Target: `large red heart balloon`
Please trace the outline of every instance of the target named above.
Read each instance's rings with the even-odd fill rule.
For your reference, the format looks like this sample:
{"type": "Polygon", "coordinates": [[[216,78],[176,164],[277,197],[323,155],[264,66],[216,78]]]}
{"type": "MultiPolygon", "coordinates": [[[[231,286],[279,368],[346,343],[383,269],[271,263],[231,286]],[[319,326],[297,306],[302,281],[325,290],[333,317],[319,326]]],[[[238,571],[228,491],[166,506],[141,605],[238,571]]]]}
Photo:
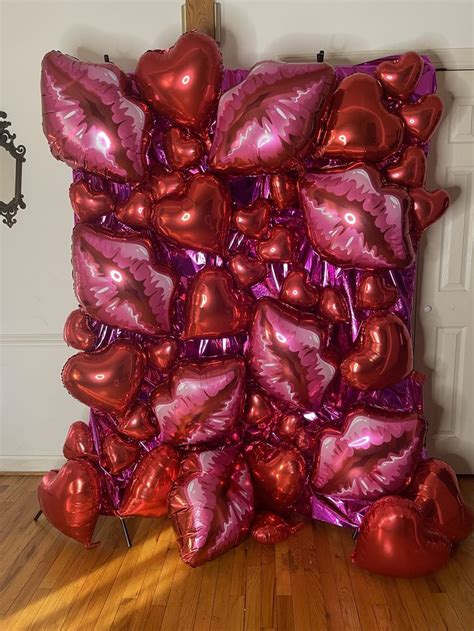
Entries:
{"type": "Polygon", "coordinates": [[[384,108],[382,101],[382,88],[375,78],[368,74],[356,73],[343,79],[334,94],[331,110],[327,124],[327,130],[323,140],[323,152],[326,157],[339,157],[351,160],[366,160],[374,162],[379,162],[398,149],[402,143],[403,135],[403,125],[401,119],[384,108]]]}
{"type": "Polygon", "coordinates": [[[397,184],[410,188],[423,187],[426,175],[426,157],[425,153],[421,148],[414,146],[408,146],[397,163],[386,169],[385,173],[388,179],[397,184]]]}
{"type": "Polygon", "coordinates": [[[92,544],[93,534],[99,514],[101,499],[100,481],[98,473],[93,465],[83,460],[70,460],[63,465],[59,471],[50,471],[43,477],[38,488],[38,496],[40,507],[48,521],[65,535],[78,541],[89,548],[99,544],[92,544]]]}
{"type": "Polygon", "coordinates": [[[173,47],[166,50],[147,51],[139,60],[136,71],[136,78],[141,95],[148,101],[157,112],[167,115],[180,124],[198,129],[205,127],[218,98],[222,74],[222,58],[217,44],[214,39],[202,33],[192,31],[182,35],[173,47]]]}
{"type": "Polygon", "coordinates": [[[443,189],[437,189],[433,191],[428,191],[422,188],[418,188],[409,192],[413,202],[411,213],[413,226],[418,233],[420,233],[432,224],[443,214],[449,205],[450,200],[448,192],[443,189]]]}
{"type": "Polygon", "coordinates": [[[98,459],[95,449],[91,430],[88,424],[80,420],[73,422],[69,428],[65,442],[63,446],[63,454],[66,459],[71,460],[81,458],[96,460],[98,459]]]}
{"type": "Polygon", "coordinates": [[[198,273],[193,280],[188,290],[185,308],[185,325],[183,339],[194,338],[213,338],[233,335],[245,329],[248,323],[250,306],[249,299],[235,288],[231,274],[222,268],[207,267],[198,273]]]}
{"type": "Polygon", "coordinates": [[[245,253],[239,252],[230,257],[228,262],[230,270],[236,280],[238,285],[244,288],[257,284],[265,278],[267,271],[267,267],[265,262],[254,259],[250,259],[245,253]]]}
{"type": "Polygon", "coordinates": [[[80,222],[92,221],[103,215],[110,213],[114,210],[114,201],[108,193],[101,191],[96,191],[85,181],[72,183],[69,189],[69,196],[74,212],[80,222]]]}
{"type": "Polygon", "coordinates": [[[429,528],[442,534],[455,543],[462,541],[472,532],[474,525],[474,515],[463,499],[455,473],[447,463],[437,459],[426,459],[419,464],[408,488],[405,493],[408,498],[412,499],[421,511],[429,528]]]}
{"type": "Polygon", "coordinates": [[[377,310],[386,309],[392,306],[398,300],[398,290],[396,286],[389,284],[381,273],[367,273],[361,278],[357,287],[356,296],[356,307],[359,309],[366,309],[377,310]]]}
{"type": "Polygon", "coordinates": [[[87,351],[93,350],[97,342],[97,338],[90,326],[88,320],[86,313],[81,309],[76,309],[70,313],[65,323],[63,331],[63,337],[67,345],[72,347],[78,350],[87,351]]]}
{"type": "Polygon", "coordinates": [[[86,405],[95,408],[114,413],[124,413],[135,397],[143,377],[146,362],[143,352],[132,341],[124,340],[119,340],[104,349],[89,353],[79,353],[71,357],[66,363],[62,372],[62,379],[65,386],[71,395],[86,405]]]}
{"type": "Polygon", "coordinates": [[[397,59],[381,62],[377,67],[375,73],[376,77],[381,83],[388,95],[402,100],[406,100],[416,87],[422,73],[424,64],[423,60],[419,54],[413,51],[404,54],[397,59]]]}
{"type": "Polygon", "coordinates": [[[352,560],[357,566],[375,573],[395,577],[409,578],[427,575],[442,568],[449,560],[451,549],[450,541],[440,534],[428,529],[421,512],[409,499],[394,496],[387,496],[373,503],[364,517],[352,556],[352,560]]]}
{"type": "Polygon", "coordinates": [[[139,452],[139,448],[137,444],[132,442],[126,441],[117,434],[111,433],[106,436],[102,443],[102,450],[101,465],[113,475],[117,475],[123,470],[131,466],[137,459],[139,452]]]}
{"type": "Polygon", "coordinates": [[[344,380],[352,386],[361,390],[380,389],[392,386],[408,376],[413,369],[413,350],[410,335],[408,329],[399,317],[392,313],[371,316],[363,322],[354,349],[341,364],[340,369],[344,380]]]}
{"type": "Polygon", "coordinates": [[[419,102],[406,104],[400,109],[400,115],[410,133],[420,142],[426,142],[431,138],[441,119],[444,107],[442,100],[437,94],[429,94],[422,98],[419,102]]]}
{"type": "Polygon", "coordinates": [[[118,513],[122,517],[136,516],[145,517],[160,517],[166,514],[168,495],[173,483],[177,476],[179,467],[179,458],[177,452],[168,445],[160,445],[146,454],[139,463],[135,470],[131,481],[126,489],[122,503],[118,513]]]}
{"type": "Polygon", "coordinates": [[[196,139],[184,133],[181,129],[173,127],[164,134],[163,143],[167,160],[170,166],[174,170],[178,170],[188,168],[196,164],[201,157],[202,151],[201,143],[196,139]]]}
{"type": "Polygon", "coordinates": [[[238,230],[250,238],[260,239],[266,233],[271,213],[271,205],[265,198],[259,198],[247,207],[238,209],[234,216],[234,223],[238,230]]]}
{"type": "Polygon", "coordinates": [[[155,205],[152,217],[152,224],[156,230],[177,246],[219,254],[223,253],[231,215],[231,201],[226,187],[216,178],[210,175],[195,175],[191,180],[185,194],[179,197],[171,196],[163,198],[155,205]]]}

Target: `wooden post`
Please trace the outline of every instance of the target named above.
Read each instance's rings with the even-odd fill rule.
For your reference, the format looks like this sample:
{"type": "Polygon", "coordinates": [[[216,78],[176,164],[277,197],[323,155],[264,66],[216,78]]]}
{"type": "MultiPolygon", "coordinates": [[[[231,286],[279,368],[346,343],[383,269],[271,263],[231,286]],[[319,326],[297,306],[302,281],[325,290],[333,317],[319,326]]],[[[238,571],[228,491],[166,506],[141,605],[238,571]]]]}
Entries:
{"type": "Polygon", "coordinates": [[[205,33],[210,36],[219,41],[220,35],[219,5],[212,0],[186,0],[183,6],[183,32],[194,30],[205,33]]]}

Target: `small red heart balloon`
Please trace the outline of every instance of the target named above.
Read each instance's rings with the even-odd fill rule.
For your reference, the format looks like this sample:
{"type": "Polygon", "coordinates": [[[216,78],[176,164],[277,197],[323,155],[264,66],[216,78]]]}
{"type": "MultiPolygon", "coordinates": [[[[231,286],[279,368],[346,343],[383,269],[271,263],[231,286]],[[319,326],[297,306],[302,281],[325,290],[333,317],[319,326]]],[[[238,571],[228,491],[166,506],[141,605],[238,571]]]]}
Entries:
{"type": "Polygon", "coordinates": [[[174,361],[178,352],[178,343],[174,338],[166,337],[157,342],[156,344],[149,344],[146,348],[146,353],[150,363],[161,372],[166,372],[174,361]]]}
{"type": "Polygon", "coordinates": [[[113,475],[116,475],[133,464],[136,460],[139,453],[139,448],[136,444],[123,440],[118,434],[110,433],[104,439],[102,445],[102,452],[101,465],[113,475]]]}
{"type": "Polygon", "coordinates": [[[87,351],[93,350],[97,342],[97,337],[90,327],[87,316],[81,309],[76,309],[69,315],[65,323],[63,331],[63,337],[67,345],[78,350],[87,351]]]}
{"type": "Polygon", "coordinates": [[[282,210],[286,208],[298,206],[298,193],[296,177],[288,174],[276,174],[271,177],[270,186],[271,195],[277,209],[282,210]]]}
{"type": "Polygon", "coordinates": [[[160,166],[154,166],[147,184],[155,201],[158,201],[170,195],[179,195],[185,190],[185,180],[182,174],[178,172],[167,172],[160,166]]]}
{"type": "Polygon", "coordinates": [[[419,234],[437,220],[445,211],[449,205],[450,201],[449,195],[447,191],[443,189],[437,189],[433,191],[428,191],[422,188],[417,188],[410,192],[413,203],[411,215],[413,226],[419,234]]]}
{"type": "Polygon", "coordinates": [[[138,441],[143,441],[154,437],[158,433],[152,422],[152,418],[153,416],[150,407],[144,404],[139,402],[134,405],[126,415],[118,419],[118,429],[121,434],[123,434],[129,438],[138,441]]]}
{"type": "Polygon", "coordinates": [[[257,284],[265,278],[267,271],[266,264],[262,261],[251,259],[244,253],[236,253],[229,258],[229,269],[240,286],[245,288],[257,284]]]}
{"type": "Polygon", "coordinates": [[[273,419],[274,413],[273,409],[267,397],[262,393],[258,391],[255,391],[248,394],[244,418],[245,423],[249,425],[264,425],[273,419]]]}
{"type": "Polygon", "coordinates": [[[259,198],[247,207],[239,209],[234,216],[234,224],[239,231],[251,238],[260,239],[266,233],[271,213],[271,204],[265,199],[259,198]]]}
{"type": "Polygon", "coordinates": [[[377,67],[375,73],[377,79],[379,80],[387,94],[395,98],[406,100],[415,89],[422,74],[424,63],[420,55],[415,52],[411,51],[404,54],[397,59],[381,62],[377,67]]]}
{"type": "Polygon", "coordinates": [[[50,471],[43,477],[38,488],[38,498],[40,506],[47,520],[62,533],[80,542],[88,548],[93,547],[99,543],[92,544],[93,533],[98,519],[101,502],[101,490],[99,476],[94,466],[85,460],[70,460],[63,465],[59,471],[50,471]]]}
{"type": "Polygon", "coordinates": [[[227,271],[220,268],[212,268],[208,267],[199,272],[194,278],[188,290],[185,308],[185,325],[183,338],[187,339],[196,337],[213,338],[233,335],[245,329],[248,323],[250,306],[243,294],[235,289],[232,277],[227,271]]]}
{"type": "Polygon", "coordinates": [[[363,520],[352,556],[352,560],[357,566],[375,573],[395,577],[409,578],[427,575],[442,568],[449,560],[451,549],[450,541],[439,533],[429,530],[419,509],[408,499],[396,496],[388,496],[375,501],[370,507],[363,520]]]}
{"type": "Polygon", "coordinates": [[[118,204],[116,209],[115,214],[120,221],[134,228],[141,229],[148,227],[152,210],[152,200],[149,194],[145,191],[139,189],[132,192],[128,200],[122,203],[118,204]]]}
{"type": "Polygon", "coordinates": [[[165,152],[168,163],[173,170],[178,170],[188,168],[195,165],[200,160],[202,153],[202,147],[199,141],[178,128],[173,127],[166,131],[164,135],[163,142],[165,152]]]}
{"type": "Polygon", "coordinates": [[[155,229],[174,244],[182,247],[222,254],[224,248],[231,215],[231,201],[227,190],[218,179],[210,175],[197,175],[192,178],[185,194],[179,197],[171,196],[163,198],[155,205],[152,217],[152,223],[155,229]]]}
{"type": "Polygon", "coordinates": [[[278,436],[285,440],[290,442],[294,442],[299,432],[304,426],[303,419],[300,415],[296,414],[288,414],[281,417],[277,425],[277,430],[278,436]]]}
{"type": "Polygon", "coordinates": [[[426,156],[424,152],[421,148],[414,146],[409,146],[404,151],[399,161],[394,165],[386,169],[385,173],[388,179],[400,185],[411,188],[421,187],[424,185],[426,176],[426,156]]]}
{"type": "Polygon", "coordinates": [[[314,306],[318,299],[318,290],[310,284],[307,271],[305,270],[293,270],[288,273],[283,282],[280,293],[280,299],[289,304],[297,307],[304,308],[314,306]]]}
{"type": "Polygon", "coordinates": [[[85,180],[71,184],[69,191],[69,197],[74,211],[80,222],[92,221],[103,215],[110,213],[114,210],[114,201],[108,193],[101,191],[95,191],[85,180]]]}
{"type": "Polygon", "coordinates": [[[293,238],[291,233],[287,227],[282,225],[275,225],[272,229],[269,236],[266,240],[259,243],[257,247],[257,253],[260,258],[269,262],[291,262],[293,255],[293,238]]]}
{"type": "Polygon", "coordinates": [[[90,353],[79,353],[71,357],[66,363],[62,372],[62,379],[66,388],[72,396],[88,406],[113,413],[124,413],[135,397],[143,377],[145,365],[145,358],[142,352],[132,341],[124,340],[119,340],[104,349],[90,353]]]}
{"type": "Polygon", "coordinates": [[[139,463],[135,470],[131,481],[125,491],[124,497],[118,514],[123,517],[133,516],[150,517],[161,517],[167,513],[167,504],[168,496],[179,469],[179,460],[177,452],[168,445],[160,445],[146,454],[139,463]]]}
{"type": "Polygon", "coordinates": [[[319,315],[328,321],[335,324],[349,322],[350,316],[348,305],[345,297],[341,290],[335,287],[328,286],[322,288],[320,291],[318,306],[319,315]]]}
{"type": "Polygon", "coordinates": [[[434,94],[429,94],[421,98],[417,103],[405,104],[400,110],[400,115],[410,133],[420,142],[426,142],[430,139],[437,127],[442,117],[444,107],[442,101],[438,95],[434,94]]]}
{"type": "Polygon", "coordinates": [[[73,422],[69,428],[63,448],[64,457],[69,460],[83,458],[97,460],[98,456],[96,455],[91,430],[88,424],[80,420],[73,422]]]}
{"type": "Polygon", "coordinates": [[[202,33],[191,31],[182,35],[172,48],[165,50],[147,51],[139,60],[135,75],[141,95],[148,101],[157,112],[167,115],[180,124],[197,129],[204,128],[217,101],[222,75],[222,60],[219,48],[214,39],[202,33]]]}
{"type": "Polygon", "coordinates": [[[458,483],[455,472],[447,463],[437,459],[426,459],[419,464],[405,493],[407,497],[414,501],[422,513],[429,528],[444,535],[453,542],[457,543],[469,536],[474,526],[474,516],[471,510],[464,501],[458,483]]]}
{"type": "Polygon", "coordinates": [[[394,305],[398,298],[398,289],[393,285],[389,285],[383,275],[371,272],[364,275],[361,279],[357,287],[356,294],[356,307],[359,309],[369,309],[373,310],[386,309],[394,305]]]}
{"type": "Polygon", "coordinates": [[[277,544],[284,541],[299,530],[305,526],[303,522],[293,525],[291,525],[278,514],[266,512],[257,516],[252,528],[252,537],[261,544],[277,544]]]}

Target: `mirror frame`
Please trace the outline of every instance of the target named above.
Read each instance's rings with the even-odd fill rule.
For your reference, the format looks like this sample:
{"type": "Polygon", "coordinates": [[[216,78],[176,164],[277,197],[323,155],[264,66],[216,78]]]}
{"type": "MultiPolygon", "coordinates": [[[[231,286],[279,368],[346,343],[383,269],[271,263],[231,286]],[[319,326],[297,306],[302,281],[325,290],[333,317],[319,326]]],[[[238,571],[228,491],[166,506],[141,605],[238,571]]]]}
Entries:
{"type": "Polygon", "coordinates": [[[13,198],[7,202],[0,200],[0,214],[3,218],[3,223],[11,228],[17,221],[16,216],[19,209],[25,209],[26,205],[24,201],[24,197],[21,191],[22,183],[22,165],[25,160],[26,149],[24,145],[15,145],[16,134],[11,133],[8,129],[12,124],[6,120],[6,113],[0,110],[0,147],[6,150],[16,162],[15,175],[15,185],[13,198]]]}

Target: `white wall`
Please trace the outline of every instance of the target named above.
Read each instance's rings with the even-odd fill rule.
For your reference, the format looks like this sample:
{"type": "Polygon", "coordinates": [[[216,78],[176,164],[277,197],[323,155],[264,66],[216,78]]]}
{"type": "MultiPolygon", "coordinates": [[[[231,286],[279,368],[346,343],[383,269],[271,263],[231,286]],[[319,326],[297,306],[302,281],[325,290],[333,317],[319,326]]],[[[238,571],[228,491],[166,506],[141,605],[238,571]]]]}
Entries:
{"type": "MultiPolygon", "coordinates": [[[[100,2],[60,1],[55,2],[14,0],[0,2],[1,34],[0,38],[1,76],[0,109],[6,111],[19,140],[27,146],[27,160],[24,170],[24,191],[27,208],[13,229],[0,225],[1,251],[1,322],[0,339],[1,369],[0,470],[44,470],[61,462],[61,448],[68,425],[76,418],[86,417],[86,409],[70,397],[60,384],[60,370],[70,352],[61,341],[62,326],[67,315],[76,305],[71,286],[70,243],[72,216],[67,195],[71,174],[69,168],[51,158],[41,130],[39,75],[41,58],[49,49],[57,49],[85,60],[101,61],[104,53],[126,70],[132,70],[138,57],[147,48],[168,47],[181,32],[180,1],[123,2],[118,0],[100,2]]],[[[224,59],[228,66],[248,66],[260,59],[320,50],[342,53],[361,50],[394,50],[474,47],[471,2],[386,1],[319,2],[222,0],[223,40],[224,59]]]]}

